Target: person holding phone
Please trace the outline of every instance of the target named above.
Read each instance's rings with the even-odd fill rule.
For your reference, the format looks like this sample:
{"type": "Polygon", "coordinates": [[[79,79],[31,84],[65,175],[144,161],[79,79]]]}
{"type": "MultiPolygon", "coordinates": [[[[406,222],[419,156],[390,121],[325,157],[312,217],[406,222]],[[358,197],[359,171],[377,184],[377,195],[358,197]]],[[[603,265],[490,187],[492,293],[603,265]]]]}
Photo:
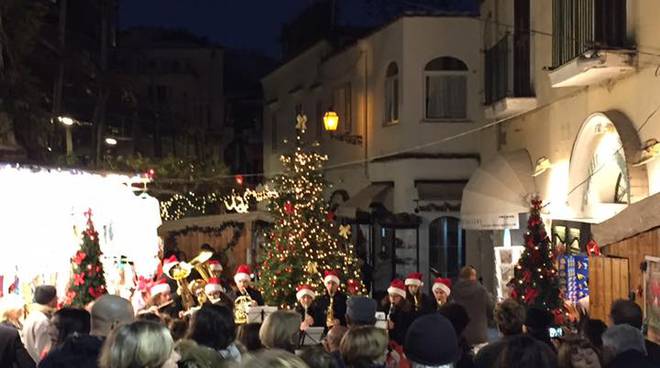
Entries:
{"type": "Polygon", "coordinates": [[[556,352],[556,348],[552,341],[552,338],[558,338],[562,336],[556,336],[563,333],[560,327],[556,329],[553,325],[553,316],[550,312],[537,307],[532,306],[527,309],[524,327],[525,333],[539,341],[544,342],[556,352]]]}

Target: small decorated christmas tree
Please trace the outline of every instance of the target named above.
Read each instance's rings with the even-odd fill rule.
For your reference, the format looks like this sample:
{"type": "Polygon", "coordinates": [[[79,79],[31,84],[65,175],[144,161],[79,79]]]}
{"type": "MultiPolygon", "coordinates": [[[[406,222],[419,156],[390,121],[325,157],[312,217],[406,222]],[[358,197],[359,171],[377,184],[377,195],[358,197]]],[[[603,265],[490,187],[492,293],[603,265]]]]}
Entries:
{"type": "Polygon", "coordinates": [[[359,293],[364,290],[360,281],[359,266],[354,254],[353,245],[349,242],[350,226],[337,226],[334,222],[334,214],[328,210],[328,204],[323,195],[328,186],[324,178],[323,168],[328,156],[305,150],[302,137],[305,131],[306,117],[299,115],[296,127],[297,138],[295,152],[282,156],[283,174],[274,178],[274,186],[279,195],[269,204],[269,211],[274,218],[274,222],[264,247],[264,256],[261,264],[259,285],[268,305],[285,306],[295,306],[296,286],[303,284],[311,285],[319,293],[324,292],[321,273],[328,270],[337,270],[342,281],[348,286],[349,292],[359,293]]]}
{"type": "Polygon", "coordinates": [[[540,215],[542,201],[535,197],[532,201],[528,223],[528,229],[525,235],[525,249],[514,271],[514,276],[509,285],[512,289],[511,297],[517,300],[524,305],[536,307],[553,313],[557,322],[561,321],[563,306],[563,302],[560,291],[558,274],[555,265],[555,255],[551,243],[540,215]]]}
{"type": "Polygon", "coordinates": [[[94,228],[91,210],[85,213],[87,217],[87,227],[83,234],[81,247],[71,259],[72,265],[72,277],[70,281],[65,304],[70,306],[83,308],[92,301],[106,293],[106,284],[103,267],[100,262],[101,250],[100,252],[98,234],[94,228]]]}

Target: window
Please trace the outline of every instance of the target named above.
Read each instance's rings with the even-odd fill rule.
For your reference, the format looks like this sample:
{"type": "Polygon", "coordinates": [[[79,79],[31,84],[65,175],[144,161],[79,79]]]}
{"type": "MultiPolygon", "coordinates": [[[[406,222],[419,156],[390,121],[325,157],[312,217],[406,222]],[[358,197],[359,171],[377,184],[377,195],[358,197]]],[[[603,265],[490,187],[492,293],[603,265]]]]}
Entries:
{"type": "Polygon", "coordinates": [[[396,63],[393,62],[388,65],[385,82],[385,123],[394,123],[399,121],[399,87],[398,68],[396,63]]]}
{"type": "Polygon", "coordinates": [[[467,118],[467,66],[460,60],[450,57],[439,57],[429,62],[425,68],[425,87],[426,91],[425,98],[425,115],[427,119],[439,119],[458,120],[467,118]]]}
{"type": "Polygon", "coordinates": [[[430,223],[429,228],[429,265],[446,277],[452,278],[457,276],[460,270],[465,264],[465,231],[461,228],[459,219],[452,217],[440,217],[430,223]]]}
{"type": "Polygon", "coordinates": [[[335,90],[334,97],[334,108],[339,116],[339,129],[349,133],[353,132],[352,131],[351,111],[351,86],[349,82],[341,87],[335,90]]]}
{"type": "Polygon", "coordinates": [[[271,119],[271,147],[273,152],[277,151],[278,147],[277,123],[277,117],[276,113],[273,113],[271,119]]]}

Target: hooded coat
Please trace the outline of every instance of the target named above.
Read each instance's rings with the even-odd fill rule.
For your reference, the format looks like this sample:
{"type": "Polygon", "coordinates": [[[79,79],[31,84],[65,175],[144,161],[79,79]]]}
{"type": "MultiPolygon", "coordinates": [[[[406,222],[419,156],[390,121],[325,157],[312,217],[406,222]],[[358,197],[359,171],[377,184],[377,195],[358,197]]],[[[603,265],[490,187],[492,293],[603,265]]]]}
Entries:
{"type": "Polygon", "coordinates": [[[452,286],[451,297],[452,301],[464,307],[469,317],[469,322],[464,331],[463,335],[469,345],[476,345],[488,342],[488,338],[487,333],[489,316],[491,316],[494,306],[494,302],[493,298],[483,285],[476,281],[461,279],[452,286]]]}

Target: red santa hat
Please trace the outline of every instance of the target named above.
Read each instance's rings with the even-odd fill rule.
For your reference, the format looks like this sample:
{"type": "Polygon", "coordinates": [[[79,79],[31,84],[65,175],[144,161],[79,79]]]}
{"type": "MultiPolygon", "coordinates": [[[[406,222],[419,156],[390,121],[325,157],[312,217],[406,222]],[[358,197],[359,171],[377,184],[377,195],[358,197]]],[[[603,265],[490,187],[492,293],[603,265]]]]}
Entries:
{"type": "Polygon", "coordinates": [[[333,282],[339,285],[340,284],[340,280],[338,276],[338,273],[334,270],[326,270],[324,273],[324,282],[326,285],[330,282],[333,282]]]}
{"type": "Polygon", "coordinates": [[[221,272],[223,269],[223,267],[221,263],[217,260],[212,259],[208,261],[208,266],[209,270],[214,271],[221,272]]]}
{"type": "Polygon", "coordinates": [[[398,295],[402,297],[402,298],[406,298],[406,287],[403,281],[402,281],[398,279],[394,279],[387,290],[388,294],[398,295]]]}
{"type": "Polygon", "coordinates": [[[452,283],[450,279],[438,277],[434,281],[434,285],[433,283],[432,289],[434,292],[439,289],[441,290],[448,296],[450,296],[452,283]]]}
{"type": "Polygon", "coordinates": [[[412,285],[421,287],[423,284],[422,277],[423,279],[423,274],[419,272],[410,272],[405,280],[405,286],[407,286],[412,285]]]}
{"type": "Polygon", "coordinates": [[[150,286],[150,291],[151,297],[153,297],[159,294],[164,293],[168,293],[171,291],[170,287],[165,278],[161,278],[153,283],[151,287],[150,286]]]}
{"type": "Polygon", "coordinates": [[[204,288],[205,292],[208,294],[210,294],[218,292],[225,292],[225,290],[221,283],[220,279],[215,277],[213,277],[208,279],[207,283],[204,288]]]}
{"type": "Polygon", "coordinates": [[[174,254],[168,258],[164,259],[163,260],[163,271],[164,273],[169,274],[169,270],[173,267],[179,263],[179,262],[174,254]]]}
{"type": "Polygon", "coordinates": [[[234,278],[234,282],[238,283],[243,280],[251,280],[251,272],[249,266],[246,264],[241,264],[243,265],[239,265],[235,273],[234,278]]]}
{"type": "Polygon", "coordinates": [[[297,289],[296,296],[299,301],[303,296],[307,295],[311,297],[311,298],[315,298],[316,297],[316,293],[315,292],[311,286],[307,284],[303,284],[298,286],[297,289]]]}

